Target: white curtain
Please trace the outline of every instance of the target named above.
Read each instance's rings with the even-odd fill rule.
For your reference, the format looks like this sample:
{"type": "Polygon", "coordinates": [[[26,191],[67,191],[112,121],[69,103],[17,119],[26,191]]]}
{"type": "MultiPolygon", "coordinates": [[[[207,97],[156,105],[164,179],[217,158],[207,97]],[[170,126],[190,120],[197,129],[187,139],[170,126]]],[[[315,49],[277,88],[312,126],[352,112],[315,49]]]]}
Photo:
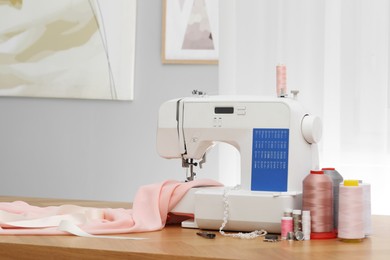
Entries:
{"type": "MultiPolygon", "coordinates": [[[[390,195],[390,90],[389,83],[390,69],[389,64],[390,54],[389,27],[390,4],[388,0],[237,0],[221,0],[220,5],[220,37],[219,90],[220,94],[250,94],[275,96],[275,87],[276,83],[275,68],[277,64],[284,63],[287,67],[287,86],[289,90],[299,90],[298,99],[314,114],[321,116],[324,124],[323,135],[320,145],[320,167],[335,167],[347,179],[360,179],[372,185],[372,213],[377,214],[390,214],[390,205],[386,200],[390,195]]],[[[221,169],[232,168],[226,165],[226,159],[221,159],[221,169]]],[[[227,156],[222,152],[221,157],[227,156]]]]}

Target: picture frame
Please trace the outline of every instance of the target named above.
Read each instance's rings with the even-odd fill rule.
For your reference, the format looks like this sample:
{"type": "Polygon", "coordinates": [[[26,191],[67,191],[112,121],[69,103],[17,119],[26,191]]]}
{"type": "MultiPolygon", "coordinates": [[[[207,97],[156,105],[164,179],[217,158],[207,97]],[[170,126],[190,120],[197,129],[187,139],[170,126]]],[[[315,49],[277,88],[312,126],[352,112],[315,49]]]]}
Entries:
{"type": "Polygon", "coordinates": [[[163,64],[218,64],[219,40],[219,9],[218,0],[162,0],[162,49],[161,58],[163,64]]]}

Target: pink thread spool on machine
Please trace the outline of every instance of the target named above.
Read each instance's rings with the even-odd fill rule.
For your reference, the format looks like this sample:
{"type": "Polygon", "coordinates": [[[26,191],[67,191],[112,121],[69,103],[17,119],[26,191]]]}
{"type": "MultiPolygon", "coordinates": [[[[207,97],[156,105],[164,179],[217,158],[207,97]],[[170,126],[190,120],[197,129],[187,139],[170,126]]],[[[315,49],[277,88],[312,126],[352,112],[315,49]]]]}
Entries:
{"type": "Polygon", "coordinates": [[[286,65],[282,64],[280,64],[276,66],[276,85],[277,97],[286,97],[287,95],[287,72],[286,65]]]}

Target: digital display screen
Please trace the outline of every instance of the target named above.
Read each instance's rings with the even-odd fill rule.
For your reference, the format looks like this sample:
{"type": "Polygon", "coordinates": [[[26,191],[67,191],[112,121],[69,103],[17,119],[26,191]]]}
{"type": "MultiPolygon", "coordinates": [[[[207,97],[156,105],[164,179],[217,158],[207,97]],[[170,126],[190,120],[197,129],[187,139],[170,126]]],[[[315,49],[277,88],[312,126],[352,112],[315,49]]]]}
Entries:
{"type": "Polygon", "coordinates": [[[214,111],[216,115],[217,114],[233,114],[234,112],[234,107],[215,107],[214,111]]]}

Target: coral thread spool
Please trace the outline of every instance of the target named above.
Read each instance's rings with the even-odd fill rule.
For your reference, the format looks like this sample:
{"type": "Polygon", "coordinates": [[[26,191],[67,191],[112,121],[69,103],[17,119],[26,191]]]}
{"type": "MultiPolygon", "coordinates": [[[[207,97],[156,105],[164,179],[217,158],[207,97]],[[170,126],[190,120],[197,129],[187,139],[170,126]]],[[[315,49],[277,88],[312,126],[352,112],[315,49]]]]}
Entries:
{"type": "Polygon", "coordinates": [[[281,239],[286,240],[287,238],[288,233],[293,231],[293,218],[291,217],[282,217],[281,222],[281,239]]]}
{"type": "Polygon", "coordinates": [[[334,213],[334,227],[337,231],[338,227],[338,223],[339,207],[339,191],[340,183],[344,182],[343,181],[343,178],[339,172],[334,168],[322,168],[325,174],[331,177],[333,184],[333,194],[334,210],[333,215],[334,213]]]}
{"type": "Polygon", "coordinates": [[[316,171],[312,170],[309,175],[307,175],[303,181],[303,188],[302,209],[310,211],[311,215],[311,239],[322,239],[335,238],[336,234],[334,232],[333,225],[333,183],[331,178],[322,171],[316,171]]]}
{"type": "Polygon", "coordinates": [[[343,184],[340,187],[339,215],[339,227],[338,236],[342,241],[347,242],[361,242],[365,236],[364,215],[364,198],[363,187],[360,185],[358,180],[345,180],[343,184]]]}

